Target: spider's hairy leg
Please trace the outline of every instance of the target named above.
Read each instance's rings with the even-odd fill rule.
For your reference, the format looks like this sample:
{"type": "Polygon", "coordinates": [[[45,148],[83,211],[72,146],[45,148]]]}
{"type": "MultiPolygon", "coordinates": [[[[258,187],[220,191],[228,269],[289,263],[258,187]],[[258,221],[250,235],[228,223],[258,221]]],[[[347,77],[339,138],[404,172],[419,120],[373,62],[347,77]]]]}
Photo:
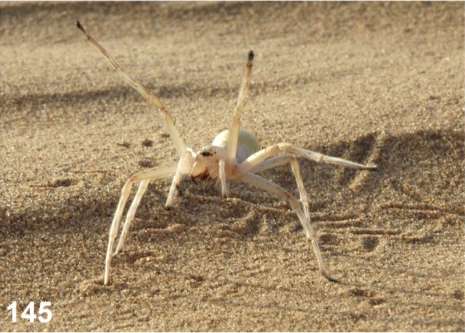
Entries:
{"type": "Polygon", "coordinates": [[[219,168],[219,173],[218,173],[220,181],[221,189],[221,194],[223,198],[229,196],[229,188],[226,177],[226,163],[227,163],[224,159],[220,159],[218,164],[219,168]]]}
{"type": "Polygon", "coordinates": [[[260,164],[256,165],[253,169],[250,170],[250,172],[255,173],[263,172],[263,171],[275,168],[276,167],[286,165],[290,163],[291,159],[291,157],[287,156],[277,156],[279,157],[274,157],[264,161],[260,164]]]}
{"type": "Polygon", "coordinates": [[[330,275],[327,268],[324,263],[318,242],[318,236],[312,224],[309,209],[309,205],[307,192],[304,185],[303,179],[301,174],[299,162],[296,158],[291,158],[290,163],[292,172],[296,181],[300,197],[300,200],[304,210],[305,222],[307,226],[305,229],[306,231],[306,236],[311,239],[313,249],[318,261],[319,265],[319,269],[322,275],[330,281],[337,282],[337,280],[330,275]]]}
{"type": "Polygon", "coordinates": [[[228,137],[226,142],[227,152],[227,162],[232,163],[235,161],[237,150],[240,127],[240,117],[247,100],[249,94],[251,78],[254,57],[254,53],[251,49],[248,54],[248,59],[246,65],[244,74],[238,96],[237,102],[233,112],[233,118],[228,130],[228,137]]]}
{"type": "Polygon", "coordinates": [[[173,177],[165,204],[165,208],[170,208],[174,206],[178,198],[179,194],[179,189],[178,189],[180,185],[182,180],[183,174],[178,171],[177,170],[175,174],[173,177]]]}
{"type": "Polygon", "coordinates": [[[299,158],[304,158],[309,160],[342,166],[356,169],[371,170],[377,169],[377,166],[373,164],[367,164],[365,165],[340,158],[326,155],[313,151],[300,148],[287,143],[280,143],[268,147],[257,152],[250,156],[243,162],[239,166],[240,172],[245,173],[250,172],[260,167],[261,164],[267,160],[276,157],[287,156],[291,156],[299,158]]]}
{"type": "Polygon", "coordinates": [[[252,170],[253,173],[257,173],[283,165],[290,164],[295,179],[299,190],[300,198],[304,211],[305,223],[308,226],[303,230],[308,230],[307,237],[311,238],[314,251],[320,265],[320,272],[329,280],[335,282],[337,281],[327,273],[329,271],[324,267],[323,262],[317,241],[318,238],[311,222],[311,219],[309,211],[308,196],[303,181],[300,170],[300,167],[296,158],[289,156],[277,156],[264,161],[260,164],[256,165],[252,170]]]}
{"type": "Polygon", "coordinates": [[[297,199],[288,192],[278,185],[260,176],[250,173],[244,173],[240,175],[239,181],[244,182],[276,196],[281,199],[287,201],[292,209],[296,214],[298,216],[299,220],[303,227],[306,235],[311,241],[314,252],[317,259],[320,273],[327,279],[334,282],[337,281],[329,275],[325,266],[317,240],[314,237],[313,229],[301,208],[297,199]]]}
{"type": "MultiPolygon", "coordinates": [[[[307,191],[306,191],[301,173],[300,168],[299,162],[296,158],[292,158],[290,161],[291,169],[297,184],[298,189],[300,197],[300,200],[304,209],[304,214],[307,220],[308,225],[308,229],[310,230],[312,234],[314,234],[312,226],[310,220],[309,208],[307,191]]],[[[311,236],[314,237],[314,235],[311,236]]]]}
{"type": "MultiPolygon", "coordinates": [[[[167,178],[175,172],[175,165],[171,166],[163,167],[160,168],[141,171],[133,175],[127,180],[122,189],[121,194],[116,211],[115,212],[109,233],[109,239],[105,261],[104,284],[107,285],[110,279],[110,272],[111,260],[113,255],[113,248],[119,228],[121,219],[133,185],[140,182],[139,188],[135,198],[129,210],[123,229],[127,231],[134,216],[138,205],[148,185],[149,181],[158,179],[167,178]]],[[[119,243],[124,243],[123,233],[120,237],[119,243]]]]}
{"type": "Polygon", "coordinates": [[[117,244],[116,248],[113,253],[113,256],[117,255],[122,248],[124,244],[130,225],[134,218],[138,207],[143,196],[149,184],[149,180],[144,180],[140,182],[139,187],[133,200],[127,213],[125,222],[117,244]]]}
{"type": "Polygon", "coordinates": [[[193,165],[193,161],[195,157],[195,153],[190,149],[188,148],[180,158],[176,167],[176,171],[173,177],[165,205],[165,208],[169,208],[174,206],[178,198],[179,192],[179,188],[184,177],[189,174],[193,165]]]}
{"type": "Polygon", "coordinates": [[[147,103],[160,111],[164,119],[165,127],[170,135],[170,136],[173,141],[179,156],[183,154],[187,148],[185,143],[175,126],[173,118],[164,105],[163,105],[158,97],[148,92],[144,86],[134,80],[124,71],[122,69],[118,62],[108,53],[106,49],[97,42],[87,31],[79,21],[77,21],[76,25],[85,35],[87,39],[106,59],[114,70],[133,88],[145,99],[147,103]]]}

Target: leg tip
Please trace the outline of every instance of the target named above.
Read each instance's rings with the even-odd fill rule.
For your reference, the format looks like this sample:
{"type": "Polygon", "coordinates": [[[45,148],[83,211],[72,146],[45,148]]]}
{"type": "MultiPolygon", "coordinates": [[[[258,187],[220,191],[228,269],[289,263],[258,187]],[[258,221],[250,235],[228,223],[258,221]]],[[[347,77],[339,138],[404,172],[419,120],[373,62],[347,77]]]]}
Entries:
{"type": "Polygon", "coordinates": [[[370,163],[366,165],[365,168],[367,170],[377,170],[378,168],[378,166],[377,165],[373,163],[370,163]]]}
{"type": "Polygon", "coordinates": [[[250,50],[248,54],[248,60],[249,62],[253,61],[253,60],[255,56],[255,54],[253,50],[250,50]]]}
{"type": "Polygon", "coordinates": [[[320,271],[321,275],[327,280],[330,282],[336,283],[340,283],[340,281],[332,276],[328,273],[325,271],[320,271]]]}

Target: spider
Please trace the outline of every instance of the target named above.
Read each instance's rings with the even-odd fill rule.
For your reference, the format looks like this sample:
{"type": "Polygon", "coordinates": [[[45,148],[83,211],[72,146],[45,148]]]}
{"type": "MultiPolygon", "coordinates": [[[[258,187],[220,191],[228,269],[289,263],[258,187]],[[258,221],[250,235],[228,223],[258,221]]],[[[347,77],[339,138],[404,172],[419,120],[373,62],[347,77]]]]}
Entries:
{"type": "Polygon", "coordinates": [[[254,51],[249,52],[230,127],[216,135],[211,144],[197,151],[186,145],[175,125],[172,116],[157,96],[150,93],[141,85],[124,72],[116,61],[86,30],[78,20],[76,25],[85,35],[90,43],[100,51],[114,70],[152,106],[160,111],[163,118],[165,127],[175,146],[179,159],[176,164],[135,172],[124,184],[109,232],[109,240],[105,259],[104,284],[110,284],[110,271],[112,258],[120,252],[124,245],[127,234],[141,200],[150,182],[171,177],[172,181],[164,207],[174,207],[179,197],[179,190],[182,180],[189,177],[193,180],[219,179],[223,199],[229,195],[229,187],[228,182],[233,181],[246,183],[267,192],[288,203],[303,227],[306,237],[311,240],[314,253],[317,259],[320,274],[330,281],[337,281],[328,272],[319,247],[315,231],[311,223],[307,193],[303,181],[298,160],[299,158],[357,169],[373,170],[378,167],[373,164],[361,164],[297,147],[288,143],[275,144],[264,149],[260,149],[257,140],[253,134],[241,128],[240,117],[248,98],[254,57],[254,51]],[[288,191],[273,182],[262,177],[258,173],[278,166],[289,165],[296,182],[300,197],[300,201],[288,191]],[[137,183],[138,188],[126,216],[116,247],[115,243],[126,204],[132,188],[137,183]]]}

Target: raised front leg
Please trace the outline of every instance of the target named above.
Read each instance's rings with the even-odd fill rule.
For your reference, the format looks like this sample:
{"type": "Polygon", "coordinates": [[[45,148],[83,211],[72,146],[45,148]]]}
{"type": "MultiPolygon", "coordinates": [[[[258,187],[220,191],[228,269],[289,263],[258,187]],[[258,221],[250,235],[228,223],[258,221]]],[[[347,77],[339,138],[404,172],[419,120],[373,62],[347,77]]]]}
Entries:
{"type": "Polygon", "coordinates": [[[250,51],[248,55],[248,60],[246,66],[237,101],[235,108],[233,112],[233,118],[228,130],[227,149],[227,162],[231,163],[235,162],[237,150],[240,127],[240,119],[241,113],[246,103],[249,92],[254,55],[254,51],[250,51]]]}
{"type": "Polygon", "coordinates": [[[158,97],[148,92],[144,86],[134,80],[124,71],[122,69],[118,62],[89,34],[79,21],[77,21],[77,27],[84,33],[88,40],[106,59],[114,70],[133,88],[145,99],[147,103],[159,110],[162,114],[164,121],[165,127],[169,134],[177,150],[179,157],[183,154],[187,148],[180,134],[174,125],[174,121],[171,115],[158,97]]]}

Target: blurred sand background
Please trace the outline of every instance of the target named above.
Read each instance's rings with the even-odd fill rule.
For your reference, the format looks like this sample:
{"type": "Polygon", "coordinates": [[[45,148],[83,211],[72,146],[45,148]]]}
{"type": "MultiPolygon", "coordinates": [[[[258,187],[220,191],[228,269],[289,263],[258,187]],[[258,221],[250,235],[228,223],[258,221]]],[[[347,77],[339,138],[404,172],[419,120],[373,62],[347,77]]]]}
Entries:
{"type": "MultiPolygon", "coordinates": [[[[1,3],[0,12],[0,330],[391,330],[464,331],[464,101],[464,3],[128,3],[1,3]],[[232,185],[232,198],[222,202],[216,184],[185,184],[183,200],[175,211],[162,208],[170,183],[162,181],[151,184],[138,212],[125,251],[113,260],[113,286],[102,286],[103,265],[110,223],[123,183],[130,174],[145,167],[155,167],[176,160],[175,150],[161,123],[161,117],[115,74],[74,25],[78,18],[131,75],[161,97],[171,111],[187,142],[199,149],[230,121],[248,49],[256,52],[251,101],[243,117],[243,127],[256,133],[263,146],[284,141],[306,148],[357,161],[378,163],[379,172],[358,172],[302,161],[301,165],[310,199],[313,220],[319,231],[321,248],[333,274],[342,281],[333,284],[320,277],[311,247],[286,204],[245,185],[232,185]],[[50,324],[11,323],[5,307],[16,299],[22,309],[28,302],[51,301],[54,317],[50,324]]],[[[297,193],[288,167],[280,167],[264,175],[297,193]]]]}

